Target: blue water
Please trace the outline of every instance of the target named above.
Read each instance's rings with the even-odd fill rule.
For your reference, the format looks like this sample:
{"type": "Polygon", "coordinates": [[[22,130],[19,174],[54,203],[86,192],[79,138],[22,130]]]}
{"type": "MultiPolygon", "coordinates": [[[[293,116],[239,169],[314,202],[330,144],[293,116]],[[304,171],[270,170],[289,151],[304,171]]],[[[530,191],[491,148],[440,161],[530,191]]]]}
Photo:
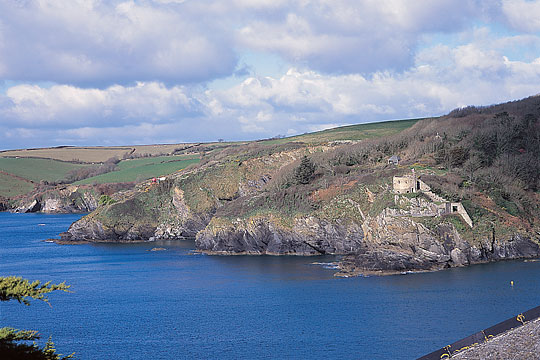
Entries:
{"type": "Polygon", "coordinates": [[[39,330],[45,339],[51,334],[61,354],[75,352],[79,359],[317,359],[328,358],[351,359],[406,359],[415,358],[540,304],[540,262],[514,261],[432,273],[378,277],[337,279],[332,271],[310,263],[329,259],[293,257],[253,257],[241,256],[221,257],[192,254],[193,241],[138,244],[59,245],[42,241],[66,230],[70,223],[78,219],[79,215],[56,215],[0,213],[0,275],[20,275],[27,278],[72,284],[73,293],[54,293],[50,295],[52,308],[42,302],[33,302],[29,308],[15,302],[0,303],[0,326],[39,330]],[[147,251],[156,246],[166,247],[166,251],[147,251]]]}

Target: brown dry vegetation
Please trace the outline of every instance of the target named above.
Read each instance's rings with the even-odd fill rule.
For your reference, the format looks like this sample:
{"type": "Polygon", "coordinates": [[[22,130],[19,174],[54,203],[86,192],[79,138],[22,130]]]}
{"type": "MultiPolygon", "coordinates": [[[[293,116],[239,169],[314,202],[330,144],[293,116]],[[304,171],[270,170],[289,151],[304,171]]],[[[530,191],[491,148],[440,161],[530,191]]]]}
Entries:
{"type": "MultiPolygon", "coordinates": [[[[219,161],[234,158],[249,177],[253,182],[264,175],[269,180],[254,190],[255,196],[236,197],[220,206],[216,216],[237,217],[249,216],[259,212],[269,212],[286,216],[316,212],[336,217],[345,216],[352,211],[346,199],[357,201],[362,210],[375,213],[392,204],[390,188],[392,176],[409,172],[411,167],[415,167],[434,192],[449,200],[461,201],[478,227],[477,232],[496,230],[505,233],[511,231],[530,231],[540,225],[540,211],[538,197],[540,174],[540,97],[531,97],[520,102],[485,108],[454,112],[441,118],[422,120],[400,133],[385,137],[367,139],[354,144],[320,143],[316,145],[294,142],[256,143],[223,150],[209,161],[219,161]],[[303,155],[307,155],[316,168],[308,184],[295,183],[294,174],[303,155]],[[387,158],[395,154],[403,158],[400,166],[387,165],[387,158]],[[365,207],[367,189],[372,189],[371,204],[365,207]]],[[[470,231],[457,219],[449,217],[439,220],[454,222],[465,231],[470,231]]]]}
{"type": "MultiPolygon", "coordinates": [[[[0,157],[16,157],[41,158],[52,159],[69,162],[84,163],[102,163],[111,158],[115,157],[119,159],[126,158],[134,158],[152,156],[168,155],[194,151],[198,152],[205,149],[212,149],[218,145],[213,143],[203,144],[167,144],[145,145],[123,146],[101,147],[74,147],[68,146],[49,148],[41,148],[0,151],[0,157]]],[[[219,146],[226,146],[226,144],[222,144],[219,146]]]]}

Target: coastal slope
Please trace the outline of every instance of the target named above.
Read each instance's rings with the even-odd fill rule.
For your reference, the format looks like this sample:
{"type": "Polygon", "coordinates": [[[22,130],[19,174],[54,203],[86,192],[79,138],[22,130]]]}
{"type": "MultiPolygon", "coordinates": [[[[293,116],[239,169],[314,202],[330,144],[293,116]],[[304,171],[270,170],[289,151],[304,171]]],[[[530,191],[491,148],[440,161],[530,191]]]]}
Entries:
{"type": "Polygon", "coordinates": [[[329,139],[329,132],[307,138],[280,139],[227,146],[204,155],[198,165],[164,177],[158,182],[141,182],[133,189],[113,194],[110,200],[74,224],[62,236],[62,241],[141,241],[165,239],[194,238],[197,248],[211,254],[292,255],[341,254],[338,275],[382,274],[439,269],[492,261],[540,256],[539,241],[540,233],[539,196],[540,142],[540,97],[531,97],[520,101],[488,107],[459,109],[443,117],[415,121],[391,135],[371,133],[364,137],[329,139]],[[396,187],[396,179],[414,179],[414,186],[409,190],[396,187]]]}

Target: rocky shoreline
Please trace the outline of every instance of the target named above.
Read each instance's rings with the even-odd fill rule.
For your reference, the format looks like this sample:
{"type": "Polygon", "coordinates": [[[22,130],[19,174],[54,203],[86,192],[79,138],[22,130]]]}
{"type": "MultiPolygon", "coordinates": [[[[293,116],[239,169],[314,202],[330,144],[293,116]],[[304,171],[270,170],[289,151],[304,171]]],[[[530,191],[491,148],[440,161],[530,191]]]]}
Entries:
{"type": "MultiPolygon", "coordinates": [[[[303,256],[336,255],[341,257],[336,276],[386,275],[439,270],[510,259],[532,259],[540,256],[540,247],[537,240],[520,231],[500,232],[493,227],[473,233],[467,224],[461,225],[461,218],[452,214],[438,217],[425,216],[434,204],[428,199],[394,195],[387,187],[379,187],[380,193],[376,195],[366,188],[358,188],[360,195],[368,194],[362,206],[357,195],[331,202],[327,206],[341,206],[341,216],[331,215],[319,211],[287,218],[278,212],[262,212],[247,216],[232,217],[223,211],[223,207],[234,205],[235,200],[225,200],[201,210],[195,207],[187,196],[181,179],[170,177],[159,184],[142,186],[116,197],[113,203],[100,206],[93,212],[74,223],[55,242],[62,244],[96,242],[120,242],[124,243],[194,238],[197,250],[210,255],[290,255],[303,256]],[[376,213],[371,210],[374,206],[381,206],[376,213]],[[377,196],[382,200],[377,204],[377,196]]],[[[249,190],[239,184],[245,197],[237,200],[250,199],[249,190]]]]}
{"type": "Polygon", "coordinates": [[[189,233],[196,235],[187,237],[175,235],[185,233],[186,222],[181,221],[175,226],[165,226],[159,222],[128,224],[120,229],[118,225],[112,228],[91,216],[84,217],[72,225],[67,232],[61,234],[61,239],[55,239],[55,243],[64,244],[98,242],[118,242],[125,243],[194,238],[197,251],[210,255],[230,256],[246,255],[303,256],[340,255],[336,276],[344,277],[403,274],[409,272],[424,272],[511,259],[532,259],[540,256],[540,246],[534,241],[519,234],[506,238],[486,238],[473,245],[463,238],[451,223],[442,223],[432,230],[409,218],[388,216],[383,212],[377,218],[368,218],[361,224],[343,221],[331,222],[313,217],[297,218],[292,226],[284,226],[273,216],[259,216],[248,221],[240,220],[229,222],[213,219],[204,227],[204,221],[188,223],[198,225],[190,228],[189,233]]]}

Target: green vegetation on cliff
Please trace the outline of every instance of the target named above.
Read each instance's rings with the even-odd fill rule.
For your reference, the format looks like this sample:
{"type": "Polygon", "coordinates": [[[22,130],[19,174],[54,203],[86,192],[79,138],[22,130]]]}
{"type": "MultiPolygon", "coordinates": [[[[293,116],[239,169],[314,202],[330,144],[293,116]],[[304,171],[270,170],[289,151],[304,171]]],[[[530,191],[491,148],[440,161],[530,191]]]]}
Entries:
{"type": "Polygon", "coordinates": [[[27,180],[23,179],[7,174],[0,172],[0,197],[11,198],[31,192],[34,188],[33,184],[27,180]]]}
{"type": "Polygon", "coordinates": [[[76,185],[82,184],[103,183],[138,182],[146,180],[150,178],[157,177],[170,174],[176,171],[183,169],[188,166],[200,162],[197,156],[162,156],[160,157],[152,157],[137,159],[132,159],[124,160],[118,163],[117,170],[75,182],[76,185]]]}
{"type": "Polygon", "coordinates": [[[18,158],[0,158],[0,170],[10,174],[24,178],[35,182],[39,182],[42,180],[52,182],[63,179],[68,172],[74,169],[83,167],[88,165],[70,163],[48,159],[18,158]]]}
{"type": "MultiPolygon", "coordinates": [[[[196,237],[196,245],[201,249],[219,253],[320,255],[337,254],[351,256],[342,262],[344,272],[355,274],[359,269],[392,273],[413,269],[429,270],[511,258],[540,256],[538,233],[540,229],[540,97],[531,97],[520,102],[453,112],[445,117],[353,126],[290,138],[235,144],[219,144],[200,152],[200,162],[166,176],[163,181],[139,183],[134,189],[113,194],[101,203],[97,210],[73,225],[63,239],[67,240],[127,241],[196,237]],[[412,169],[426,187],[421,193],[397,194],[393,188],[393,176],[412,176],[412,169]],[[399,165],[390,164],[388,159],[394,155],[401,157],[399,165]],[[458,216],[466,210],[471,218],[458,216]]],[[[149,158],[139,164],[156,164],[149,158]]]]}

